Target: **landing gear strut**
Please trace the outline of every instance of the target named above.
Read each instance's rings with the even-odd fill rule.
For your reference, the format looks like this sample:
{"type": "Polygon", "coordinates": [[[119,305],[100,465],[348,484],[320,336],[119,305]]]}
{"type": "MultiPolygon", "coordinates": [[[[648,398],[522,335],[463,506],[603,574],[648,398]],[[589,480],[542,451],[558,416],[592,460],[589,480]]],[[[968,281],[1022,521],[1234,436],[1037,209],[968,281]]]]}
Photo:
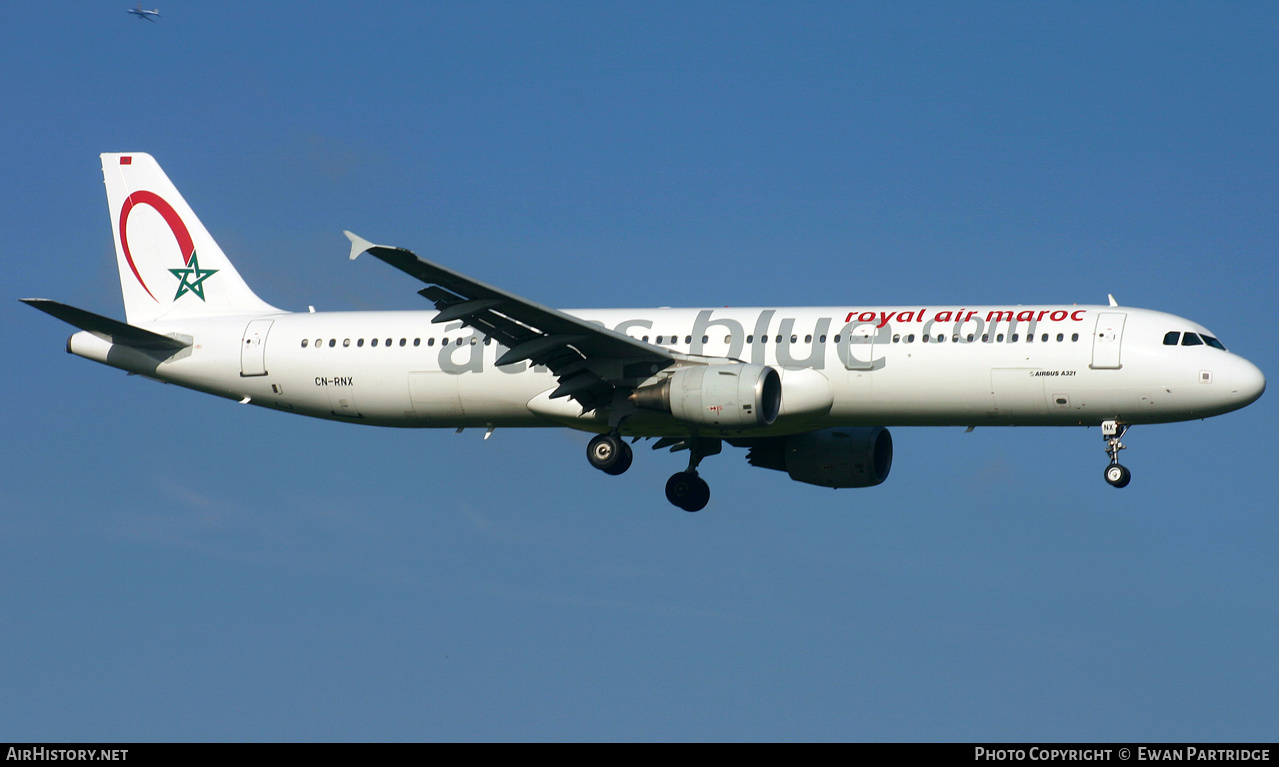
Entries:
{"type": "Polygon", "coordinates": [[[633,453],[631,447],[623,441],[617,431],[608,434],[598,435],[591,439],[588,445],[587,452],[588,459],[591,465],[609,475],[619,475],[625,472],[631,465],[633,458],[633,453]]]}
{"type": "Polygon", "coordinates": [[[1120,441],[1130,426],[1116,421],[1105,421],[1102,425],[1103,438],[1107,443],[1106,452],[1110,458],[1110,463],[1105,470],[1104,476],[1107,482],[1117,488],[1123,488],[1129,484],[1131,477],[1130,471],[1118,463],[1118,452],[1127,447],[1120,441]]]}
{"type": "Polygon", "coordinates": [[[710,491],[708,484],[698,476],[696,469],[703,457],[721,452],[723,443],[718,439],[690,438],[689,443],[690,455],[688,469],[671,476],[666,485],[666,496],[672,504],[688,512],[698,512],[709,503],[710,491]]]}

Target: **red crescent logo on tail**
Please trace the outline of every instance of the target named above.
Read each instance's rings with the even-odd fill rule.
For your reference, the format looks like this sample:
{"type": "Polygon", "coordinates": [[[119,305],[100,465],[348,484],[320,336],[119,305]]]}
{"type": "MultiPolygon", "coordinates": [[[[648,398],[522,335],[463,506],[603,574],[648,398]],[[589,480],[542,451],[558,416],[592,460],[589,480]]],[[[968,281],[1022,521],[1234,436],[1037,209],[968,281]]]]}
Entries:
{"type": "Polygon", "coordinates": [[[142,204],[148,205],[159,212],[177,240],[185,265],[190,265],[194,252],[194,244],[187,228],[182,220],[170,204],[158,195],[149,191],[136,191],[127,197],[121,209],[118,228],[122,248],[125,258],[138,282],[151,297],[158,302],[143,280],[132,257],[127,236],[127,225],[129,214],[135,205],[142,204]]]}

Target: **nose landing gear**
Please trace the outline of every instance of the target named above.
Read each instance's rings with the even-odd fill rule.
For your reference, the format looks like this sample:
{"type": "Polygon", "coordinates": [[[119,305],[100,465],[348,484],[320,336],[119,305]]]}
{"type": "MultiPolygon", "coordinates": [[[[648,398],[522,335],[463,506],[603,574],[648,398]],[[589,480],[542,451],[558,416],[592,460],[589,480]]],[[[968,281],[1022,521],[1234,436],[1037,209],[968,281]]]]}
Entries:
{"type": "Polygon", "coordinates": [[[1102,422],[1102,435],[1107,444],[1106,452],[1110,458],[1110,464],[1106,467],[1104,475],[1107,482],[1117,488],[1123,488],[1129,484],[1131,477],[1130,471],[1118,463],[1118,452],[1127,447],[1120,441],[1130,426],[1113,420],[1102,422]]]}

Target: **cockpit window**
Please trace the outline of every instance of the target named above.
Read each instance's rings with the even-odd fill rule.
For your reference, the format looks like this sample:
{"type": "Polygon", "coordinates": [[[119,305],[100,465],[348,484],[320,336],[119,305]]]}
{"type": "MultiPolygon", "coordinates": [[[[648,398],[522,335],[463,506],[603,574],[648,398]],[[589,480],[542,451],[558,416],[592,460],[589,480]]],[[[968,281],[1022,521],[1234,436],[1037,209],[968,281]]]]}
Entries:
{"type": "Polygon", "coordinates": [[[1204,334],[1189,332],[1172,331],[1165,334],[1163,341],[1163,345],[1174,346],[1179,345],[1184,346],[1193,346],[1206,345],[1219,350],[1226,351],[1225,347],[1217,338],[1204,334]]]}

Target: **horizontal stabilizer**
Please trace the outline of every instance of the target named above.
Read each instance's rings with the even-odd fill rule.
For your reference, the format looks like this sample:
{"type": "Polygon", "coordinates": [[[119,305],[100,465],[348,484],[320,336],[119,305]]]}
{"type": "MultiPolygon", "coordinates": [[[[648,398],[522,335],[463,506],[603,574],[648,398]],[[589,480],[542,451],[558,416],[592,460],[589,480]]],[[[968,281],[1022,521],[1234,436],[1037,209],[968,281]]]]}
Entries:
{"type": "Polygon", "coordinates": [[[19,299],[29,305],[81,329],[110,340],[115,343],[140,349],[174,351],[190,346],[190,343],[159,334],[81,309],[47,299],[19,299]]]}

